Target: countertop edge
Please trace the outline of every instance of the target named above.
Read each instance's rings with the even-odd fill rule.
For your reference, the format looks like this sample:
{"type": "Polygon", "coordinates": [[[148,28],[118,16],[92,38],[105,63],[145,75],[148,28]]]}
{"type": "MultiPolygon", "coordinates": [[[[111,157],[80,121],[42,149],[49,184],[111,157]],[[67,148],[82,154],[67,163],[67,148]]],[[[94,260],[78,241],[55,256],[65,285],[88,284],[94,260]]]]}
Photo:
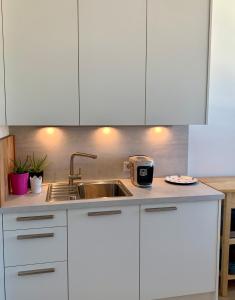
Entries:
{"type": "Polygon", "coordinates": [[[30,193],[23,196],[11,196],[0,209],[0,213],[9,213],[28,212],[61,210],[72,209],[95,208],[122,206],[139,205],[149,205],[166,204],[184,202],[213,201],[219,201],[224,199],[225,195],[219,191],[212,188],[200,182],[196,185],[186,186],[173,185],[165,182],[164,178],[154,178],[152,188],[139,188],[133,185],[129,179],[120,179],[122,182],[132,194],[132,196],[116,198],[104,198],[84,200],[79,200],[55,202],[46,202],[47,188],[47,184],[44,185],[41,194],[34,194],[30,193]]]}
{"type": "Polygon", "coordinates": [[[99,208],[106,207],[122,206],[139,205],[150,205],[175,203],[190,202],[215,201],[220,201],[224,199],[224,194],[219,192],[219,193],[204,196],[202,195],[197,196],[197,195],[193,196],[183,197],[173,197],[151,198],[145,198],[147,199],[139,198],[127,198],[129,199],[124,198],[115,200],[98,200],[86,202],[79,202],[79,200],[74,202],[46,203],[39,204],[33,205],[27,205],[8,207],[4,207],[0,208],[0,213],[4,214],[7,213],[29,212],[36,211],[50,211],[72,209],[99,208]]]}

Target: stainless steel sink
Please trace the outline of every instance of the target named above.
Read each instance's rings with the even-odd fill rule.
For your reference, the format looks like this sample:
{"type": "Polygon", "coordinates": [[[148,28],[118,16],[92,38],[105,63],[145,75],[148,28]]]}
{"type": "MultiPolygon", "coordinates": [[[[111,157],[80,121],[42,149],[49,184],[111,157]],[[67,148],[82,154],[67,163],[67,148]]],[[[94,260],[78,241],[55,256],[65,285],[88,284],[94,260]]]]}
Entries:
{"type": "Polygon", "coordinates": [[[80,182],[76,184],[70,185],[66,183],[60,183],[50,184],[48,190],[47,197],[47,201],[51,202],[52,201],[63,201],[80,200],[100,198],[119,197],[123,197],[132,196],[131,192],[124,186],[122,182],[118,180],[112,181],[102,181],[84,182],[80,182]]]}

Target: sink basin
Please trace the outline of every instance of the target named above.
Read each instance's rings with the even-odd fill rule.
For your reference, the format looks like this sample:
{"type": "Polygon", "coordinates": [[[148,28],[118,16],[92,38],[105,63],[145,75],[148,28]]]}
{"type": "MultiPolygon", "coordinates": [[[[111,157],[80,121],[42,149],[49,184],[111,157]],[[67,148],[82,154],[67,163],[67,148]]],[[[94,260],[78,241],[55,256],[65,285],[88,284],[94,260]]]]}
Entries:
{"type": "Polygon", "coordinates": [[[108,182],[93,182],[79,183],[78,186],[80,198],[83,199],[101,198],[110,197],[121,197],[130,196],[132,195],[129,191],[121,182],[122,181],[112,181],[108,182]]]}
{"type": "Polygon", "coordinates": [[[50,184],[48,190],[47,197],[47,201],[63,201],[80,200],[100,198],[119,197],[123,197],[132,196],[131,192],[124,186],[122,182],[118,180],[112,181],[102,181],[84,182],[80,182],[73,185],[70,185],[66,183],[60,183],[50,184]]]}

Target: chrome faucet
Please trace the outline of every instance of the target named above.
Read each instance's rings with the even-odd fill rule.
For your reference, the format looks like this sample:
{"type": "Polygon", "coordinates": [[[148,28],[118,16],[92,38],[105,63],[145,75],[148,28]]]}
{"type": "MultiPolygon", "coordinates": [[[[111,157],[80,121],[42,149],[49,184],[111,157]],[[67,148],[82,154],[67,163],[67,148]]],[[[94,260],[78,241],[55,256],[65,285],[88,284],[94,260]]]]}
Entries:
{"type": "Polygon", "coordinates": [[[73,185],[74,180],[79,179],[81,179],[81,168],[79,168],[79,172],[78,174],[74,174],[74,158],[77,156],[85,157],[95,159],[97,158],[97,155],[90,154],[86,153],[78,152],[74,152],[76,153],[72,153],[70,160],[70,168],[69,181],[69,185],[73,185]]]}

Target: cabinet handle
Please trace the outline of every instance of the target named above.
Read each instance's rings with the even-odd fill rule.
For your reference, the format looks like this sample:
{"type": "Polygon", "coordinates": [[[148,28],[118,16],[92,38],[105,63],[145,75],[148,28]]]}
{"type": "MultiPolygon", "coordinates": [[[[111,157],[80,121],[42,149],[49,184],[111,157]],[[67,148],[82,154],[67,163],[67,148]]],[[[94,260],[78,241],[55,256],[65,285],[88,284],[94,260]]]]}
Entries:
{"type": "Polygon", "coordinates": [[[90,212],[89,211],[88,216],[92,217],[93,216],[105,216],[114,215],[118,215],[122,213],[122,211],[120,210],[113,210],[111,211],[106,211],[90,212]]]}
{"type": "Polygon", "coordinates": [[[55,268],[50,268],[46,269],[37,269],[33,270],[23,271],[18,272],[18,276],[24,276],[35,275],[42,274],[51,273],[55,272],[55,268]]]}
{"type": "Polygon", "coordinates": [[[32,239],[47,238],[54,237],[54,233],[43,233],[41,234],[37,234],[23,235],[19,235],[17,236],[17,240],[23,240],[32,239]]]}
{"type": "Polygon", "coordinates": [[[160,207],[158,208],[147,208],[146,207],[145,212],[151,213],[149,212],[163,212],[172,211],[176,211],[177,209],[177,207],[160,207]]]}
{"type": "Polygon", "coordinates": [[[53,219],[54,217],[54,215],[41,215],[39,216],[33,216],[21,217],[17,217],[16,220],[17,222],[26,221],[31,221],[42,220],[46,220],[53,219]]]}

